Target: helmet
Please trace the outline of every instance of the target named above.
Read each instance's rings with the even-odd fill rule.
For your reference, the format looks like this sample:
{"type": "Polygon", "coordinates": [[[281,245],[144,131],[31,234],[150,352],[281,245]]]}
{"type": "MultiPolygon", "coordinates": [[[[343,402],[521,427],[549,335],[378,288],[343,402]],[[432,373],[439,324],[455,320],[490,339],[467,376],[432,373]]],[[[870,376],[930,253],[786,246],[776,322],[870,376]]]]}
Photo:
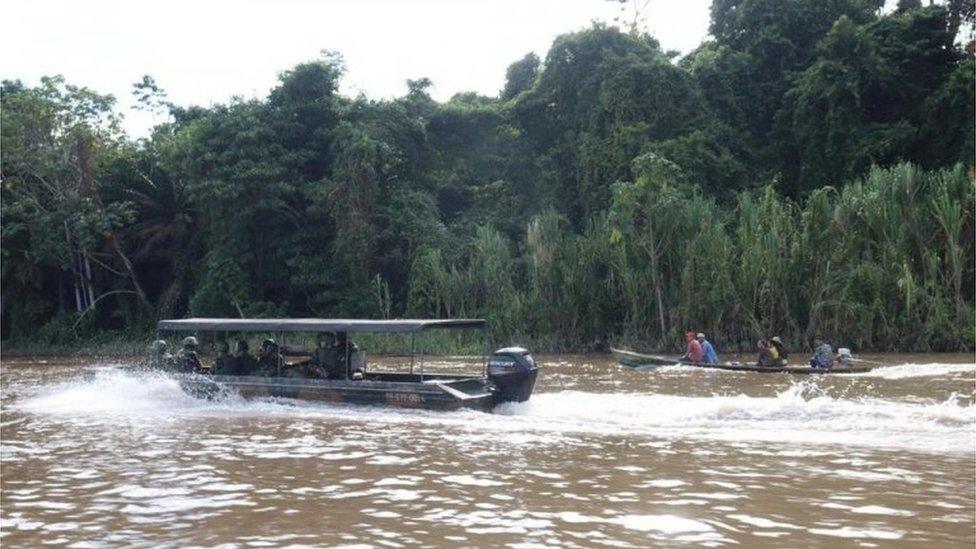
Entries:
{"type": "Polygon", "coordinates": [[[184,338],[182,342],[182,347],[197,347],[199,344],[197,339],[193,336],[189,336],[184,338]]]}
{"type": "Polygon", "coordinates": [[[162,354],[166,352],[167,348],[167,344],[165,340],[154,340],[150,345],[150,352],[157,354],[162,354]]]}
{"type": "Polygon", "coordinates": [[[777,343],[782,344],[782,342],[779,336],[775,336],[770,340],[777,343]]]}
{"type": "Polygon", "coordinates": [[[705,335],[706,334],[698,332],[696,336],[699,339],[705,339],[705,335]]]}
{"type": "Polygon", "coordinates": [[[268,338],[262,342],[262,348],[277,348],[277,344],[274,339],[268,338]]]}

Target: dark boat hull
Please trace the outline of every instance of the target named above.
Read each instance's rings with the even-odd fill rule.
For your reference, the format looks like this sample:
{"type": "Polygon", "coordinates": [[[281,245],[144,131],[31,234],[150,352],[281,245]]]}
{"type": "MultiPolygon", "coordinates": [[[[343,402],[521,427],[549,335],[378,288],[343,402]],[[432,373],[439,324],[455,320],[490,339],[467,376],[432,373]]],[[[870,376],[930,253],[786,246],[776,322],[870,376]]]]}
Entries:
{"type": "Polygon", "coordinates": [[[633,368],[673,365],[680,365],[692,367],[733,371],[768,373],[785,373],[805,375],[842,374],[862,373],[872,371],[872,365],[856,365],[821,369],[808,366],[791,366],[770,368],[760,367],[754,364],[732,364],[728,363],[712,364],[689,362],[682,362],[672,358],[655,355],[650,355],[612,348],[611,350],[614,356],[621,365],[633,368]]]}
{"type": "Polygon", "coordinates": [[[424,382],[372,380],[332,380],[236,376],[184,375],[177,375],[184,390],[197,396],[208,397],[226,391],[247,398],[277,397],[320,402],[377,405],[438,410],[454,410],[464,408],[489,411],[497,404],[495,388],[485,380],[477,378],[433,378],[424,382]]]}
{"type": "MultiPolygon", "coordinates": [[[[502,394],[492,381],[486,378],[442,374],[425,375],[422,382],[419,375],[388,373],[369,373],[366,380],[339,380],[198,374],[166,373],[177,380],[184,391],[199,398],[217,398],[230,393],[245,398],[261,398],[276,397],[310,401],[438,410],[468,409],[490,411],[504,400],[502,394]]],[[[104,369],[91,368],[84,372],[85,377],[91,379],[104,369]]],[[[140,369],[133,371],[145,372],[150,370],[140,369]]]]}

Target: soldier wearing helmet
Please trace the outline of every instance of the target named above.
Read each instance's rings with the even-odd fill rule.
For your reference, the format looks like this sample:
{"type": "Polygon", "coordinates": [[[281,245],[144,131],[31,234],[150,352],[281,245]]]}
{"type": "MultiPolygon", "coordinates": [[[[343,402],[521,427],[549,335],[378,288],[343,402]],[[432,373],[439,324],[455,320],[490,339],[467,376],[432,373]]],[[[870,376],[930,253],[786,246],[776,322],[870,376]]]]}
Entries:
{"type": "Polygon", "coordinates": [[[197,338],[193,336],[189,336],[183,339],[181,348],[177,355],[176,361],[177,371],[185,373],[190,373],[198,371],[202,369],[202,365],[197,354],[197,349],[199,345],[197,338]]]}
{"type": "Polygon", "coordinates": [[[338,359],[339,350],[335,347],[336,339],[334,334],[330,332],[324,332],[318,334],[316,338],[316,347],[312,354],[308,369],[310,377],[323,379],[327,379],[335,377],[335,372],[338,359]]]}
{"type": "Polygon", "coordinates": [[[238,375],[237,359],[229,354],[229,346],[228,342],[224,340],[220,340],[217,344],[217,352],[211,372],[216,375],[238,375]]]}
{"type": "Polygon", "coordinates": [[[263,341],[258,358],[258,371],[257,375],[265,377],[277,377],[279,374],[279,368],[282,364],[283,360],[279,350],[279,346],[274,339],[269,338],[263,341]]]}
{"type": "Polygon", "coordinates": [[[156,340],[151,343],[150,347],[149,366],[155,368],[164,369],[170,369],[173,365],[173,356],[168,351],[168,347],[165,340],[156,340]]]}
{"type": "Polygon", "coordinates": [[[257,371],[258,364],[256,360],[249,352],[249,345],[245,339],[240,339],[236,341],[234,357],[237,375],[257,375],[257,371]]]}

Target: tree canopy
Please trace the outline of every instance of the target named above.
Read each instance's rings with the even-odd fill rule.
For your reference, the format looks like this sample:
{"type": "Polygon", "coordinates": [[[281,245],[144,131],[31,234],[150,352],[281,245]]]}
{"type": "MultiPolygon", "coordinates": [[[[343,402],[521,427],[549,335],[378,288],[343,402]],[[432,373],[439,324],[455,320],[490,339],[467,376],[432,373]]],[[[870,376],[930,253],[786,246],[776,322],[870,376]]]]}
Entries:
{"type": "Polygon", "coordinates": [[[529,339],[544,349],[597,349],[619,338],[665,346],[687,328],[706,329],[724,346],[745,346],[759,334],[806,338],[821,334],[855,346],[929,350],[973,349],[974,62],[971,49],[954,42],[973,16],[963,3],[902,2],[887,14],[875,0],[714,0],[711,11],[711,38],[680,59],[635,26],[628,32],[600,24],[557,37],[543,60],[531,53],[511,64],[497,98],[463,92],[442,103],[429,97],[430,78],[410,79],[404,96],[384,101],[338,93],[346,65],[333,51],[284,71],[267,97],[206,107],[176,106],[150,74],[133,85],[133,95],[159,122],[148,138],[133,140],[121,132],[114,98],[49,76],[33,87],[11,80],[2,84],[2,337],[64,342],[121,329],[140,334],[155,318],[187,315],[333,317],[484,316],[500,338],[529,339]]]}

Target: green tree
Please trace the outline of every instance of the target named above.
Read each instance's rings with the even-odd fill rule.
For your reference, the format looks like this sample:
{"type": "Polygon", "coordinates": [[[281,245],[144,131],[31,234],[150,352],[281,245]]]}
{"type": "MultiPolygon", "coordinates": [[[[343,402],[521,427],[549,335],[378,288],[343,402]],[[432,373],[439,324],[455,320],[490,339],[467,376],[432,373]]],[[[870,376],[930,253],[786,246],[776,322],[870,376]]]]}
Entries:
{"type": "Polygon", "coordinates": [[[500,96],[502,100],[509,100],[532,87],[539,72],[540,60],[536,54],[530,52],[520,60],[513,63],[507,68],[506,73],[505,85],[500,96]]]}

